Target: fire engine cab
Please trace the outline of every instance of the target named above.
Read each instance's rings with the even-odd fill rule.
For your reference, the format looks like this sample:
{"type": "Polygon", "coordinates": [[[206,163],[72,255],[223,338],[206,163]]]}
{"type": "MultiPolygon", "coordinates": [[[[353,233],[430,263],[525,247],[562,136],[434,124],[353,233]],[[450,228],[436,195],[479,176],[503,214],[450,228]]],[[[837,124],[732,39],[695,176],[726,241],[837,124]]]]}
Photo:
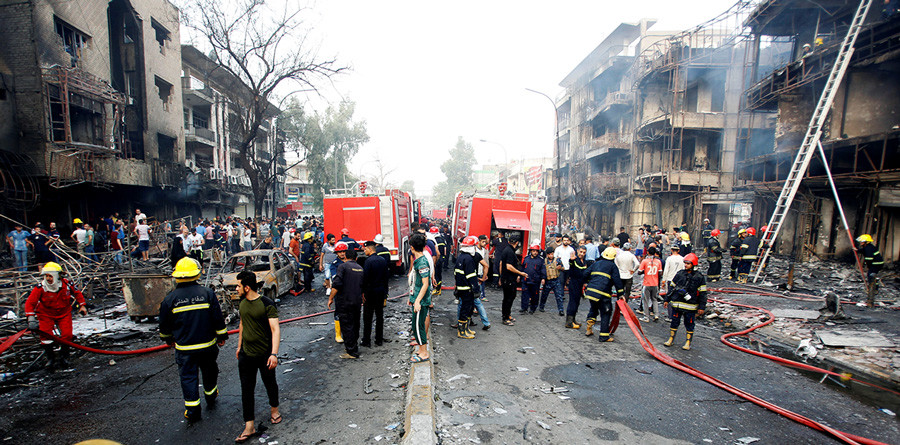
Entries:
{"type": "Polygon", "coordinates": [[[413,205],[409,194],[399,190],[386,190],[384,194],[366,193],[367,186],[363,181],[358,188],[334,190],[323,198],[324,224],[325,233],[335,234],[339,240],[342,228],[348,228],[350,237],[362,245],[366,241],[374,239],[380,233],[384,239],[383,246],[391,252],[391,266],[405,268],[407,260],[403,254],[407,249],[413,215],[413,205]]]}
{"type": "MultiPolygon", "coordinates": [[[[483,235],[490,236],[492,231],[502,231],[508,236],[513,233],[518,233],[523,241],[523,246],[527,246],[537,243],[543,248],[545,241],[546,202],[541,198],[530,197],[526,194],[516,194],[502,197],[491,193],[477,192],[473,194],[464,195],[458,192],[453,206],[452,232],[454,236],[453,244],[455,249],[461,239],[470,235],[476,236],[483,235]]],[[[527,253],[527,247],[522,252],[527,253]]]]}

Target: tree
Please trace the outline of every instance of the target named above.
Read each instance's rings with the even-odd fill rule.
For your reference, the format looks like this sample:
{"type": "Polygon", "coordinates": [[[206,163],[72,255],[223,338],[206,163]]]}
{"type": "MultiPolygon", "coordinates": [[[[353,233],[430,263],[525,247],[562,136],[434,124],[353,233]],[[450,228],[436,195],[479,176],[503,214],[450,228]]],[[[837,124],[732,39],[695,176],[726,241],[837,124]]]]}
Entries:
{"type": "Polygon", "coordinates": [[[474,191],[474,181],[473,168],[475,164],[475,154],[472,145],[468,143],[460,136],[455,147],[449,150],[450,159],[442,163],[440,168],[446,178],[435,186],[433,190],[433,199],[434,203],[442,207],[452,204],[455,196],[457,192],[467,192],[474,191]]]}
{"type": "Polygon", "coordinates": [[[313,193],[314,201],[321,206],[324,191],[344,187],[357,181],[347,168],[347,162],[357,153],[359,146],[369,140],[365,121],[355,122],[353,118],[355,107],[354,101],[341,101],[337,108],[328,107],[324,113],[307,113],[296,101],[288,108],[279,120],[281,130],[284,134],[285,144],[301,153],[302,160],[307,162],[310,179],[313,185],[313,193]]]}
{"type": "Polygon", "coordinates": [[[415,185],[413,180],[405,180],[399,187],[400,190],[409,193],[414,199],[415,197],[415,185]]]}
{"type": "Polygon", "coordinates": [[[192,0],[189,10],[187,25],[205,39],[210,49],[210,57],[216,64],[215,69],[223,71],[235,82],[225,93],[233,111],[229,122],[231,138],[238,153],[238,163],[250,179],[255,206],[258,212],[262,210],[266,197],[276,177],[275,163],[285,155],[287,145],[276,144],[268,159],[260,155],[258,145],[264,123],[279,113],[280,109],[274,105],[277,89],[284,99],[300,92],[316,91],[318,84],[345,70],[333,59],[321,59],[305,40],[308,34],[301,26],[301,14],[307,9],[290,5],[271,5],[264,0],[192,0]]]}

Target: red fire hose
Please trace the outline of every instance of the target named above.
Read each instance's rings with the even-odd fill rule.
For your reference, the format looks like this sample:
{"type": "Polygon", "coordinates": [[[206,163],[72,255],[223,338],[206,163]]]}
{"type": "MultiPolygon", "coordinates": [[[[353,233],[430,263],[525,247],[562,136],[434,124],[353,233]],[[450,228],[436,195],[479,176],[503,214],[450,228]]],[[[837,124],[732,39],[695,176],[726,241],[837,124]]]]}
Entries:
{"type": "Polygon", "coordinates": [[[618,299],[617,305],[633,333],[640,342],[642,347],[655,358],[665,364],[695,377],[738,396],[759,406],[819,431],[827,433],[848,444],[886,445],[881,442],[839,431],[786,409],[773,404],[695,369],[657,350],[646,337],[641,328],[636,316],[624,299],[618,299]]]}

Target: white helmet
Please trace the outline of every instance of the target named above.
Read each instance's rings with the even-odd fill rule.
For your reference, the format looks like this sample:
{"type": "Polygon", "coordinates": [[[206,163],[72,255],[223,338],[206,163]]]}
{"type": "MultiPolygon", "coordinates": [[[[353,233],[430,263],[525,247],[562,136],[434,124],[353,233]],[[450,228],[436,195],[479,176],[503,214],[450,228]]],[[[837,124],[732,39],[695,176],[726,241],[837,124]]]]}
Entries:
{"type": "Polygon", "coordinates": [[[373,240],[374,242],[379,244],[383,244],[384,240],[384,238],[381,234],[377,234],[374,238],[373,240]]]}

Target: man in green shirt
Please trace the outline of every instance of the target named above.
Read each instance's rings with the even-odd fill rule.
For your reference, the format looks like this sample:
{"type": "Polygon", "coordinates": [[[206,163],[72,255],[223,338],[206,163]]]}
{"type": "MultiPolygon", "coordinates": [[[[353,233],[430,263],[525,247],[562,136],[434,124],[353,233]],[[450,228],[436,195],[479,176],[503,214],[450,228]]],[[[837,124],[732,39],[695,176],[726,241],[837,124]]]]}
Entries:
{"type": "Polygon", "coordinates": [[[245,442],[258,433],[255,427],[255,405],[254,400],[257,373],[259,373],[266,389],[271,409],[270,422],[275,425],[283,420],[279,411],[278,390],[275,371],[280,340],[280,328],[277,309],[271,299],[259,295],[257,291],[262,283],[257,283],[255,273],[244,271],[237,275],[240,284],[238,292],[242,299],[239,306],[240,316],[240,324],[238,342],[236,353],[242,393],[243,418],[245,422],[245,429],[235,441],[239,443],[245,442]]]}
{"type": "Polygon", "coordinates": [[[417,233],[410,237],[410,246],[414,257],[413,268],[411,273],[413,290],[408,301],[408,305],[413,306],[412,324],[412,334],[417,344],[417,351],[411,358],[411,362],[416,363],[426,361],[430,358],[427,346],[427,332],[426,321],[431,303],[431,294],[430,290],[431,278],[431,268],[423,252],[426,244],[426,240],[424,235],[417,233]]]}

